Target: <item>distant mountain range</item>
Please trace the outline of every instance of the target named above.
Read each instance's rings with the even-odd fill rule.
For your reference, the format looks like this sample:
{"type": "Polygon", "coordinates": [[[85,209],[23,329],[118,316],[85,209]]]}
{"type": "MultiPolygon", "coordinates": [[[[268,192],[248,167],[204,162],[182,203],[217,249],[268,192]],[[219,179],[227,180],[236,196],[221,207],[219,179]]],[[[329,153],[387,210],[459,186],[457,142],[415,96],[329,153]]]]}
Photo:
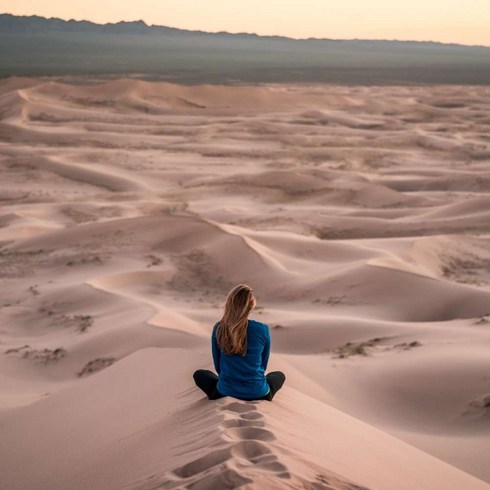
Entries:
{"type": "Polygon", "coordinates": [[[429,83],[490,84],[490,47],[452,44],[429,41],[302,39],[295,39],[279,36],[260,36],[256,34],[192,31],[164,26],[149,26],[143,21],[97,24],[92,22],[6,14],[0,14],[0,77],[16,75],[28,76],[41,75],[95,75],[103,77],[130,76],[146,79],[160,79],[185,83],[325,82],[351,84],[406,84],[429,83]]]}

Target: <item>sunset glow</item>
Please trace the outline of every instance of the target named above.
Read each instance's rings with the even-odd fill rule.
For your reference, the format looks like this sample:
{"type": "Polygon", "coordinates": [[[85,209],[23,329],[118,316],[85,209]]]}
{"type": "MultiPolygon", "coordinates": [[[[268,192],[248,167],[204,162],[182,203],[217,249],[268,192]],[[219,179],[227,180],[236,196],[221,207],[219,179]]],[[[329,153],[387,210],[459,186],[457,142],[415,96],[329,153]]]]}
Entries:
{"type": "Polygon", "coordinates": [[[163,25],[185,29],[209,31],[248,32],[263,35],[281,35],[298,38],[314,37],[340,39],[388,39],[450,42],[471,45],[477,44],[490,46],[490,2],[486,0],[413,0],[409,2],[395,2],[388,0],[344,0],[340,1],[318,0],[250,0],[246,2],[233,0],[174,0],[106,1],[91,0],[67,2],[62,0],[1,0],[0,12],[18,15],[35,15],[65,19],[88,20],[98,23],[143,20],[149,25],[163,25]]]}

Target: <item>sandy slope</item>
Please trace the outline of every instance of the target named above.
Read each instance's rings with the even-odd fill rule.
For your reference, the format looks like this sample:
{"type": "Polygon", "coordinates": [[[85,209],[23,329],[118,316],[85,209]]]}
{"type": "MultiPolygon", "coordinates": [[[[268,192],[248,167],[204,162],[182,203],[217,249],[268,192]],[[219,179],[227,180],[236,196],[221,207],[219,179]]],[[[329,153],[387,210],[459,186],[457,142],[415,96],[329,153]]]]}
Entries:
{"type": "Polygon", "coordinates": [[[400,489],[426,488],[443,489],[453,488],[478,489],[488,488],[485,483],[375,428],[314,399],[288,386],[275,403],[244,402],[227,398],[211,403],[185,384],[193,369],[206,362],[204,354],[198,356],[186,349],[148,348],[138,350],[104,371],[56,394],[4,416],[2,426],[2,444],[11,448],[3,457],[1,467],[5,488],[85,488],[98,489],[127,488],[143,489],[166,488],[234,488],[241,485],[245,488],[334,488],[356,490],[363,488],[400,489]],[[30,469],[23,475],[26,464],[30,469]]]}
{"type": "Polygon", "coordinates": [[[38,79],[13,78],[0,81],[0,266],[2,293],[0,316],[0,472],[7,489],[214,488],[458,489],[489,488],[488,448],[490,443],[490,88],[460,86],[366,87],[270,85],[249,87],[181,86],[124,79],[88,85],[38,79]],[[198,367],[211,367],[209,336],[229,288],[238,282],[250,283],[259,298],[254,317],[271,325],[273,349],[269,368],[284,370],[288,383],[272,403],[242,402],[229,398],[209,403],[193,385],[191,373],[198,367]]]}

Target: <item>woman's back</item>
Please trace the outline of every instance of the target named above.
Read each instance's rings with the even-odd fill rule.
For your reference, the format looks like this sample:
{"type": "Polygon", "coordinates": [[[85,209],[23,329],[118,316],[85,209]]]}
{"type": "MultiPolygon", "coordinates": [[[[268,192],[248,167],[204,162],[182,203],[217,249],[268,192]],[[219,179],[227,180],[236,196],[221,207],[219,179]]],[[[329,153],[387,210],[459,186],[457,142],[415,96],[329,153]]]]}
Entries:
{"type": "Polygon", "coordinates": [[[268,325],[259,321],[248,319],[247,326],[247,350],[244,356],[237,354],[229,355],[218,347],[216,332],[219,322],[214,325],[212,335],[212,350],[214,365],[219,377],[217,389],[222,395],[245,399],[252,399],[262,397],[270,391],[265,375],[270,352],[270,334],[268,325]]]}
{"type": "Polygon", "coordinates": [[[218,375],[209,370],[199,369],[194,372],[193,377],[196,384],[207,395],[208,399],[213,400],[226,396],[230,396],[244,400],[272,400],[275,395],[285,382],[285,375],[280,371],[273,371],[265,375],[270,353],[271,343],[269,328],[267,324],[248,318],[250,313],[256,306],[256,299],[250,286],[242,283],[232,288],[228,294],[222,318],[214,325],[211,336],[212,344],[212,354],[215,368],[218,375]]]}

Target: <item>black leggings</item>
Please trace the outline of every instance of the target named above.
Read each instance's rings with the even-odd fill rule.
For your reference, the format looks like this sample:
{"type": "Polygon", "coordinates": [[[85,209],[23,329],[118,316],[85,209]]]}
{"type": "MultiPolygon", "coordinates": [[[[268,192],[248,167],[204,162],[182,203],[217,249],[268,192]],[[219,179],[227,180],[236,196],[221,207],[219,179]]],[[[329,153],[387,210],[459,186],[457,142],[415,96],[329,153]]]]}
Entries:
{"type": "MultiPolygon", "coordinates": [[[[193,377],[196,384],[208,397],[209,400],[214,400],[225,396],[218,392],[216,386],[219,378],[216,374],[209,370],[200,369],[194,372],[193,377]]],[[[266,379],[269,385],[270,389],[269,393],[260,398],[248,399],[243,400],[267,400],[271,401],[276,393],[283,385],[285,381],[285,375],[280,371],[274,371],[266,375],[266,379]]]]}

